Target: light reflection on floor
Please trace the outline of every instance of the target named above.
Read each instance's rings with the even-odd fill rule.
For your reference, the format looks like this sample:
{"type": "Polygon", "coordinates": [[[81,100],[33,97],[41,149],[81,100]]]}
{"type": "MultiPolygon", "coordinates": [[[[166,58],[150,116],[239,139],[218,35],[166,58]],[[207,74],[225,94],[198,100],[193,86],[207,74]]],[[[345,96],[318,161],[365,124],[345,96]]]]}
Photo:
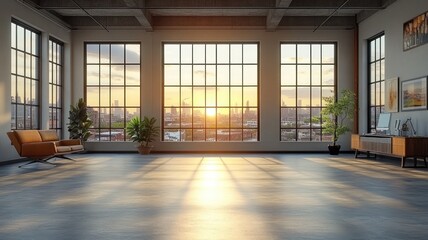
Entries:
{"type": "Polygon", "coordinates": [[[354,160],[351,154],[334,157],[321,154],[180,154],[176,155],[168,154],[143,156],[136,154],[76,154],[77,162],[58,160],[58,167],[47,167],[36,164],[20,169],[14,165],[0,167],[0,239],[60,239],[64,236],[74,239],[298,239],[348,239],[351,235],[359,239],[415,239],[425,236],[424,224],[428,219],[428,173],[426,169],[403,169],[399,167],[399,160],[393,159],[372,160],[362,159],[354,160]]]}

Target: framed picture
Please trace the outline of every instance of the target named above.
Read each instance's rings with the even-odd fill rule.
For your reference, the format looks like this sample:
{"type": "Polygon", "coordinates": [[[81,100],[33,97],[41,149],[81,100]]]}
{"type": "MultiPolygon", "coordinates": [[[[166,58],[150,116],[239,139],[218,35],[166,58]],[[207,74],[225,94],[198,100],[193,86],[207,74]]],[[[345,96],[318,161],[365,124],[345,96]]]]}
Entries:
{"type": "Polygon", "coordinates": [[[412,48],[422,45],[428,42],[428,11],[426,12],[421,14],[408,21],[403,24],[403,50],[405,51],[412,48]]]}
{"type": "Polygon", "coordinates": [[[401,110],[404,111],[423,110],[427,109],[427,76],[414,79],[403,81],[401,83],[401,110]]]}
{"type": "Polygon", "coordinates": [[[385,111],[388,112],[398,112],[399,93],[398,90],[399,81],[398,77],[396,77],[385,80],[385,95],[384,93],[385,101],[385,111]]]}

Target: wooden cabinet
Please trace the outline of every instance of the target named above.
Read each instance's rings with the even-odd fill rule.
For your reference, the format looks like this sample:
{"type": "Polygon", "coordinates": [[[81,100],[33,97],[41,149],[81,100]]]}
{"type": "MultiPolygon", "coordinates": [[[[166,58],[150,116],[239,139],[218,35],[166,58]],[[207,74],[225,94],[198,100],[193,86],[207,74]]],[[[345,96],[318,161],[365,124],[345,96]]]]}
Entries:
{"type": "Polygon", "coordinates": [[[399,136],[377,135],[363,135],[353,134],[351,140],[351,148],[356,150],[355,157],[357,157],[360,152],[366,152],[368,156],[370,153],[399,157],[401,158],[401,167],[406,167],[405,163],[407,158],[414,158],[414,167],[416,167],[418,157],[424,159],[425,167],[427,167],[426,159],[428,156],[428,137],[405,137],[399,136]]]}

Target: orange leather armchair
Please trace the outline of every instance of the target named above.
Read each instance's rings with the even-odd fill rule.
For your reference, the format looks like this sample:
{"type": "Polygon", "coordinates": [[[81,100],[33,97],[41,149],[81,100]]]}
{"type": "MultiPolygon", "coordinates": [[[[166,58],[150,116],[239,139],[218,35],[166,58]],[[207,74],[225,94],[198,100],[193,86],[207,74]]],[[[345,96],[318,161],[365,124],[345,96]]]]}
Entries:
{"type": "Polygon", "coordinates": [[[84,147],[79,139],[59,140],[56,131],[52,130],[16,130],[7,133],[12,145],[14,146],[18,153],[22,157],[26,157],[32,159],[32,161],[18,167],[20,167],[32,163],[36,162],[40,162],[52,164],[53,163],[46,162],[50,159],[57,157],[73,160],[63,155],[83,151],[84,147]]]}

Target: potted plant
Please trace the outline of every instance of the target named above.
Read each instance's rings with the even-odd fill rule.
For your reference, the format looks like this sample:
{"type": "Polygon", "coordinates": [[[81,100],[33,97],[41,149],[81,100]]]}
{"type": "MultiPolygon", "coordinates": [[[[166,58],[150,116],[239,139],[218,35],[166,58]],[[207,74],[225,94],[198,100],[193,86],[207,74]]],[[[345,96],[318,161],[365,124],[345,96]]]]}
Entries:
{"type": "Polygon", "coordinates": [[[70,139],[79,139],[83,142],[82,143],[88,139],[91,134],[89,130],[90,126],[91,126],[92,122],[89,118],[87,112],[87,108],[86,104],[82,98],[80,98],[75,106],[71,105],[70,108],[69,114],[69,118],[68,118],[70,121],[68,125],[68,130],[70,133],[70,139]]]}
{"type": "Polygon", "coordinates": [[[348,123],[353,120],[354,111],[355,95],[351,90],[343,90],[340,96],[336,101],[335,97],[324,97],[325,106],[321,112],[322,119],[323,133],[332,134],[332,138],[333,144],[328,146],[330,154],[335,155],[339,154],[340,147],[337,143],[339,137],[350,130],[348,123]]]}
{"type": "Polygon", "coordinates": [[[128,122],[126,127],[126,131],[130,138],[134,142],[138,142],[139,144],[137,148],[140,154],[149,154],[153,146],[148,144],[154,141],[159,134],[159,127],[155,125],[157,120],[153,117],[149,118],[145,116],[142,120],[140,117],[134,117],[128,122]]]}

